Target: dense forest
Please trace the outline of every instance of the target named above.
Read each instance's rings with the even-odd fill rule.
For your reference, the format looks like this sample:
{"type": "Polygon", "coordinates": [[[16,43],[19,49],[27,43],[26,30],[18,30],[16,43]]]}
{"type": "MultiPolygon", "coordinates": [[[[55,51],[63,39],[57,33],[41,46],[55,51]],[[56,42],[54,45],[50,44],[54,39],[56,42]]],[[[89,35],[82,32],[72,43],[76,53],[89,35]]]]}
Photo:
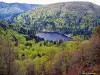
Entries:
{"type": "Polygon", "coordinates": [[[93,75],[100,75],[100,26],[99,22],[100,18],[99,19],[100,6],[98,6],[88,2],[70,2],[66,3],[60,3],[47,5],[43,6],[39,6],[19,15],[14,18],[13,23],[10,23],[6,21],[1,20],[0,23],[0,75],[85,75],[89,74],[93,75]],[[70,35],[73,39],[74,40],[67,41],[59,40],[55,41],[51,41],[45,40],[44,39],[37,36],[36,35],[37,32],[41,32],[44,30],[51,32],[59,32],[63,34],[70,35]]]}
{"type": "Polygon", "coordinates": [[[100,63],[99,65],[100,59],[100,26],[97,27],[95,32],[89,40],[85,40],[83,39],[79,36],[75,36],[73,41],[67,41],[65,42],[61,40],[53,42],[54,41],[48,41],[36,39],[36,37],[26,39],[28,38],[23,34],[21,34],[8,27],[11,25],[6,22],[2,21],[0,23],[0,75],[78,75],[82,73],[89,72],[96,73],[96,75],[99,75],[100,67],[99,69],[100,63]]]}
{"type": "Polygon", "coordinates": [[[23,32],[27,34],[27,32],[29,29],[35,32],[44,30],[49,31],[60,32],[65,34],[74,36],[79,35],[85,38],[87,38],[95,31],[95,27],[98,25],[100,25],[100,6],[94,4],[89,2],[69,2],[65,3],[60,3],[45,5],[36,7],[31,10],[21,14],[18,16],[14,18],[14,21],[22,31],[20,32],[24,33],[23,32]]]}
{"type": "Polygon", "coordinates": [[[32,9],[33,8],[40,5],[35,4],[31,4],[19,3],[10,3],[0,2],[0,20],[6,20],[10,23],[12,23],[15,16],[16,17],[17,16],[21,13],[25,12],[32,9]]]}

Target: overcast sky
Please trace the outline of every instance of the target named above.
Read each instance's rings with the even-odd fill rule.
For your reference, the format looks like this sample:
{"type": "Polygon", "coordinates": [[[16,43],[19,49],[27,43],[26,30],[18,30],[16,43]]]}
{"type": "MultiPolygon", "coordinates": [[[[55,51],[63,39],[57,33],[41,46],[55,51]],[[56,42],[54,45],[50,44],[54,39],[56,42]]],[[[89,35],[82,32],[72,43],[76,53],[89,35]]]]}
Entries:
{"type": "Polygon", "coordinates": [[[86,1],[94,3],[100,5],[100,0],[0,0],[0,2],[3,1],[3,2],[12,3],[14,2],[23,3],[36,4],[48,4],[60,2],[64,2],[77,1],[86,1]]]}

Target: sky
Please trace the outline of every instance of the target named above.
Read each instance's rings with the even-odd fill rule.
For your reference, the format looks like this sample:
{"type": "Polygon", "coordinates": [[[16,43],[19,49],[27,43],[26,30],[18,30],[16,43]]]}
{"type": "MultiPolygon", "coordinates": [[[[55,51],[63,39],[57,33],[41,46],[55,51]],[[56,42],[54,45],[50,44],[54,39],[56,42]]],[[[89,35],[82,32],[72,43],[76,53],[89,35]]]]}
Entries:
{"type": "Polygon", "coordinates": [[[18,3],[22,3],[35,4],[49,4],[53,3],[64,2],[77,1],[86,1],[94,3],[98,5],[100,5],[100,0],[0,0],[0,2],[13,3],[17,2],[18,3]]]}

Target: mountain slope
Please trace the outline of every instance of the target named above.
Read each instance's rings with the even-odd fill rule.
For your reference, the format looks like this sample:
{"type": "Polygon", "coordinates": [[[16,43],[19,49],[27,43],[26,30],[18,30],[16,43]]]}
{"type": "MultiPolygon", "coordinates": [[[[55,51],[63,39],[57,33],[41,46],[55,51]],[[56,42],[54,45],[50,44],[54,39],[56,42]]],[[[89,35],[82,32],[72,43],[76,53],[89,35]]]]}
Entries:
{"type": "Polygon", "coordinates": [[[19,28],[23,26],[22,30],[29,28],[29,29],[35,31],[33,32],[38,31],[44,30],[49,31],[54,31],[63,33],[67,34],[78,35],[91,35],[94,30],[95,30],[95,25],[96,27],[99,23],[100,25],[100,6],[94,4],[89,2],[63,2],[65,3],[60,3],[45,5],[34,8],[31,10],[27,12],[23,13],[14,19],[15,23],[17,23],[19,26],[19,28]]]}
{"type": "Polygon", "coordinates": [[[9,20],[11,19],[20,13],[27,11],[33,8],[34,7],[39,6],[35,4],[27,4],[21,3],[23,4],[17,3],[8,3],[0,2],[0,19],[2,20],[6,20],[4,19],[9,20]]]}

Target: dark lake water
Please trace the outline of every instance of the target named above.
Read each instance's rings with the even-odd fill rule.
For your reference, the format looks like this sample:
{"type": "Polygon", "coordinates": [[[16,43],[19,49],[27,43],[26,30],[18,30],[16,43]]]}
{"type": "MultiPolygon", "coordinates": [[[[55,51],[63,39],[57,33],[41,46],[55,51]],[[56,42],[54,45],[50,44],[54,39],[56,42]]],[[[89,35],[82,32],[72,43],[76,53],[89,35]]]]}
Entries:
{"type": "Polygon", "coordinates": [[[63,34],[56,32],[40,32],[36,34],[36,36],[40,36],[38,37],[45,39],[43,40],[47,40],[51,41],[52,39],[52,41],[63,40],[65,41],[72,40],[72,37],[67,36],[63,34]]]}

